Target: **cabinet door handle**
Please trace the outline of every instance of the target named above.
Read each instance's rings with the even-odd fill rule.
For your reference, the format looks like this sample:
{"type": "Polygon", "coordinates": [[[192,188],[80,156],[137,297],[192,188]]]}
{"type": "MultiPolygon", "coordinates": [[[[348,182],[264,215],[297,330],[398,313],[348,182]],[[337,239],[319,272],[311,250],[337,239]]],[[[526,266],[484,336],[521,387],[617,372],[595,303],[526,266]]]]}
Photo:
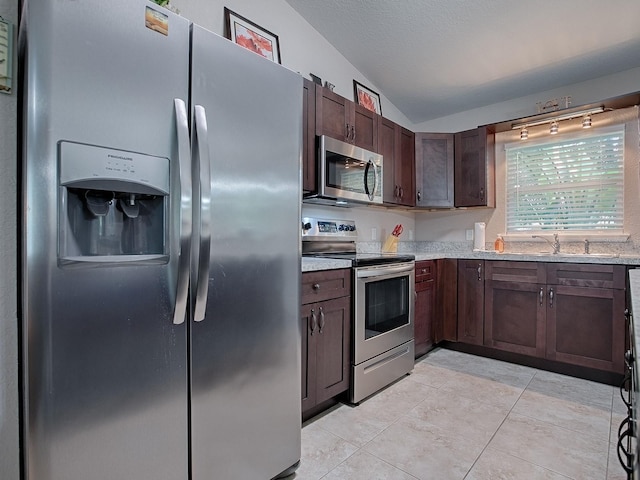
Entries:
{"type": "Polygon", "coordinates": [[[404,196],[404,192],[402,187],[400,185],[399,190],[399,196],[401,200],[404,196]]]}
{"type": "Polygon", "coordinates": [[[355,128],[352,124],[351,129],[351,141],[355,143],[356,133],[355,128]]]}
{"type": "Polygon", "coordinates": [[[345,132],[345,140],[348,141],[349,141],[350,133],[349,124],[347,123],[345,127],[346,127],[345,132]]]}
{"type": "Polygon", "coordinates": [[[419,191],[417,191],[417,199],[419,203],[421,200],[421,192],[419,191]]]}
{"type": "Polygon", "coordinates": [[[399,196],[399,189],[398,185],[395,185],[394,190],[394,198],[398,198],[399,196]]]}
{"type": "Polygon", "coordinates": [[[554,295],[553,288],[550,288],[549,293],[549,307],[552,308],[553,308],[553,303],[554,295]]]}
{"type": "Polygon", "coordinates": [[[478,276],[478,281],[481,281],[482,279],[481,275],[482,273],[482,264],[480,263],[479,262],[477,270],[478,276]]]}
{"type": "Polygon", "coordinates": [[[481,188],[480,191],[480,200],[484,200],[485,194],[485,192],[484,188],[481,188]]]}
{"type": "Polygon", "coordinates": [[[315,309],[312,309],[311,312],[311,319],[310,334],[312,337],[317,324],[317,317],[315,311],[315,309]]]}
{"type": "Polygon", "coordinates": [[[322,334],[322,331],[325,324],[325,315],[322,307],[320,307],[319,310],[320,314],[319,329],[319,333],[322,334]]]}
{"type": "Polygon", "coordinates": [[[544,298],[543,286],[542,288],[541,286],[539,294],[539,298],[540,306],[544,305],[543,304],[544,298]]]}

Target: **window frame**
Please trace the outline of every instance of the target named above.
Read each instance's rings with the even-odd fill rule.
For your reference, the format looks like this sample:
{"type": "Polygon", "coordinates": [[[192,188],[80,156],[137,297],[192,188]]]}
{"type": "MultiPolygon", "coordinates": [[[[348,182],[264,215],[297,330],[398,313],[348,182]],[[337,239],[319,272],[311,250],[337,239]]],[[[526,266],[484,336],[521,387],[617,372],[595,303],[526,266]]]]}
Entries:
{"type": "Polygon", "coordinates": [[[625,224],[625,189],[626,133],[626,122],[622,121],[600,127],[596,127],[586,130],[572,130],[567,133],[561,133],[551,136],[547,135],[536,139],[524,141],[518,140],[503,144],[505,159],[505,189],[504,236],[509,239],[530,239],[532,235],[546,235],[557,233],[563,237],[590,238],[613,240],[626,236],[624,232],[625,224]],[[511,211],[510,194],[513,187],[509,182],[510,150],[535,147],[541,147],[547,145],[561,144],[583,138],[606,135],[619,133],[621,137],[621,176],[617,194],[620,201],[618,212],[621,222],[620,228],[598,228],[576,229],[553,228],[520,230],[509,230],[509,212],[511,211]]]}

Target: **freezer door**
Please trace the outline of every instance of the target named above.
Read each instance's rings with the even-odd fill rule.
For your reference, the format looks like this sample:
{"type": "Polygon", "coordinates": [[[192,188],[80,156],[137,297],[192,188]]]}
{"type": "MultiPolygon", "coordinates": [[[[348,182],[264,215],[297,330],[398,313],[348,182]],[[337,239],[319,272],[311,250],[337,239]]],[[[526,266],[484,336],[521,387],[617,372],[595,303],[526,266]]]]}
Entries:
{"type": "MultiPolygon", "coordinates": [[[[24,394],[24,456],[26,480],[109,480],[116,479],[177,480],[188,477],[187,324],[174,324],[179,248],[175,215],[181,208],[180,193],[175,187],[179,172],[176,98],[187,104],[189,89],[189,21],[144,0],[81,1],[28,0],[23,18],[26,27],[24,97],[22,227],[23,262],[22,283],[24,394]],[[138,194],[149,195],[147,204],[136,211],[137,197],[128,206],[117,201],[117,186],[135,180],[142,184],[148,181],[130,166],[137,165],[159,175],[153,189],[139,189],[138,194]],[[164,228],[148,228],[141,219],[146,207],[162,209],[149,218],[164,228]],[[139,237],[123,225],[127,222],[146,228],[152,237],[139,237]],[[85,163],[104,153],[105,160],[97,171],[85,170],[85,163]],[[164,172],[168,169],[172,188],[165,191],[164,172]],[[76,243],[86,230],[98,235],[76,243]],[[61,249],[60,231],[69,232],[61,249]],[[81,227],[83,221],[90,222],[93,230],[81,227]],[[94,176],[102,177],[99,183],[90,183],[94,176]],[[62,173],[60,155],[66,155],[62,173]]],[[[182,125],[189,121],[185,107],[182,125]]]]}
{"type": "Polygon", "coordinates": [[[302,77],[282,67],[197,26],[192,27],[192,103],[206,112],[211,191],[210,202],[200,211],[209,218],[200,220],[211,234],[209,250],[205,252],[209,264],[208,289],[204,318],[191,324],[192,396],[192,474],[194,480],[218,478],[269,479],[299,462],[301,446],[300,349],[299,296],[300,274],[300,167],[302,132],[302,77]]]}

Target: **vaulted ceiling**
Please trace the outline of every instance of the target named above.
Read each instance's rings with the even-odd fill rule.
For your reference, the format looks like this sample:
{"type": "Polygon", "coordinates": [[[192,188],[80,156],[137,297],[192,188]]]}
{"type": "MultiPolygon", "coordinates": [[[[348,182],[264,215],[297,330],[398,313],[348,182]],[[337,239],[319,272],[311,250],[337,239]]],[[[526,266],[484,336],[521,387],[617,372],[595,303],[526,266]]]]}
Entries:
{"type": "Polygon", "coordinates": [[[418,123],[479,107],[600,77],[640,66],[640,0],[633,0],[285,0],[298,12],[414,123],[418,123]]]}

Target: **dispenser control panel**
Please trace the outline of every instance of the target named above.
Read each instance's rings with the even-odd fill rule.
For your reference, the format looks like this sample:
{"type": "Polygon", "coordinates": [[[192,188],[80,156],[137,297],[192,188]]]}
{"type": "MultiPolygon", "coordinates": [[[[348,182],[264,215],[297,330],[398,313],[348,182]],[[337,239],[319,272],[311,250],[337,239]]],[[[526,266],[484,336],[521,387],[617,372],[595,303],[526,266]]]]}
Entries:
{"type": "Polygon", "coordinates": [[[61,141],[59,145],[60,153],[60,169],[59,173],[61,185],[95,189],[125,191],[136,193],[168,195],[170,186],[169,159],[167,158],[65,141],[61,141]],[[123,184],[128,185],[124,189],[123,184]]]}

